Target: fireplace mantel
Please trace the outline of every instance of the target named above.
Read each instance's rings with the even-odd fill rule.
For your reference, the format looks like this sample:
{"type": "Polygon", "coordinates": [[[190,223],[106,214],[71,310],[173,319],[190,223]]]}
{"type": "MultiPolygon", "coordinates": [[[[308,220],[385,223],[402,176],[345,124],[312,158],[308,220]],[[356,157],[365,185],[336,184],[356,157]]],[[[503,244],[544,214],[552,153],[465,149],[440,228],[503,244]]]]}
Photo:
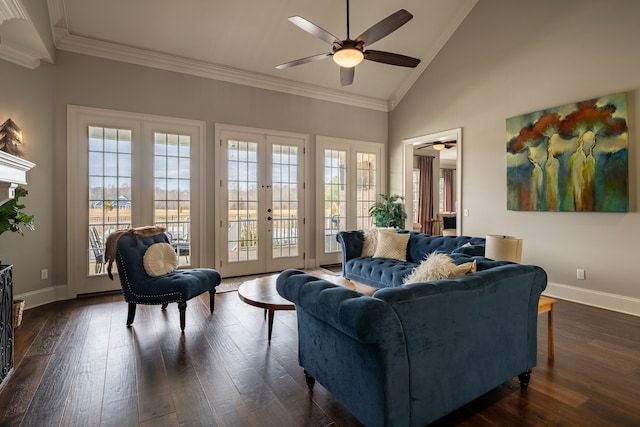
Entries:
{"type": "Polygon", "coordinates": [[[35,166],[35,163],[33,163],[13,155],[0,151],[0,204],[14,197],[15,193],[15,188],[19,185],[27,185],[26,172],[35,166]]]}

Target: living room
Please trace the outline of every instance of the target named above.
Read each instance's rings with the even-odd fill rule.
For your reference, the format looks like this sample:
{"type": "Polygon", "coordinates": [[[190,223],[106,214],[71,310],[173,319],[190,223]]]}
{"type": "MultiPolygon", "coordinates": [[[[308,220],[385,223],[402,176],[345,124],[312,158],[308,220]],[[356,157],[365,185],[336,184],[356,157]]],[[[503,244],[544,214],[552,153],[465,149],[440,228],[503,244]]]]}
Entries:
{"type": "MultiPolygon", "coordinates": [[[[55,64],[43,62],[33,70],[0,60],[1,91],[0,122],[11,117],[24,131],[26,158],[38,165],[28,173],[28,211],[36,216],[36,231],[20,236],[12,232],[1,236],[0,259],[14,265],[15,291],[32,307],[68,298],[68,268],[67,105],[77,105],[206,121],[206,141],[212,144],[217,123],[381,143],[387,148],[388,193],[403,193],[403,140],[453,128],[462,128],[464,145],[461,204],[470,214],[461,223],[463,235],[478,236],[494,233],[523,237],[523,263],[542,266],[549,275],[548,296],[640,316],[640,294],[628,250],[640,236],[640,217],[637,211],[639,153],[634,149],[639,112],[638,97],[640,57],[636,54],[640,33],[636,22],[640,9],[637,1],[546,1],[527,4],[505,0],[479,1],[398,104],[387,112],[225,82],[62,50],[55,51],[55,64]],[[629,177],[629,213],[514,212],[506,209],[505,119],[517,115],[620,92],[628,93],[630,148],[629,177]],[[585,280],[576,279],[576,269],[585,269],[585,280]],[[42,280],[40,269],[48,269],[48,278],[42,280]]],[[[204,210],[214,212],[217,204],[210,197],[204,210]]],[[[215,241],[215,233],[210,230],[203,240],[215,241]]],[[[209,168],[206,181],[213,182],[213,168],[209,168]]]]}

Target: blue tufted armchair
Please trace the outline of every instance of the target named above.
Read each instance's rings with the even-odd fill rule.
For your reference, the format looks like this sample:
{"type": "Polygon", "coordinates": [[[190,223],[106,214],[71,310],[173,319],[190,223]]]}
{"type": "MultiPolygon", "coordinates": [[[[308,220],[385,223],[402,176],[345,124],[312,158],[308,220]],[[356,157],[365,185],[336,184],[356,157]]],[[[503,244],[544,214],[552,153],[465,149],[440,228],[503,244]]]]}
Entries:
{"type": "Polygon", "coordinates": [[[177,302],[180,315],[180,327],[184,332],[187,303],[188,300],[208,291],[210,296],[210,313],[214,312],[214,296],[216,291],[215,287],[221,283],[221,275],[215,269],[200,268],[176,270],[157,277],[153,277],[147,274],[143,263],[144,255],[150,246],[156,243],[169,243],[167,236],[163,233],[150,236],[140,236],[129,230],[118,237],[115,258],[125,299],[129,306],[126,326],[130,327],[134,320],[137,304],[161,304],[164,311],[170,302],[177,302]]]}

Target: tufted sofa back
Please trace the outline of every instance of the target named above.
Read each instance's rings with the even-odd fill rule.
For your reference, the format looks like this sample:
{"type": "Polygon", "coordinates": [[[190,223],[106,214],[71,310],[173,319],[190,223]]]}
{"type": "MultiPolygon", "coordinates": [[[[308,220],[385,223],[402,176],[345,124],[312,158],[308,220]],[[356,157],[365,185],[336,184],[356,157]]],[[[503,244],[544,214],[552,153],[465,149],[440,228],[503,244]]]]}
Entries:
{"type": "Polygon", "coordinates": [[[468,251],[478,250],[483,253],[467,253],[470,255],[484,255],[484,250],[472,246],[483,246],[485,243],[485,238],[465,236],[438,236],[428,235],[416,232],[409,232],[404,230],[399,233],[408,233],[412,236],[410,236],[407,248],[407,261],[414,263],[420,263],[429,254],[433,252],[454,253],[464,253],[463,245],[469,243],[471,246],[468,251]]]}

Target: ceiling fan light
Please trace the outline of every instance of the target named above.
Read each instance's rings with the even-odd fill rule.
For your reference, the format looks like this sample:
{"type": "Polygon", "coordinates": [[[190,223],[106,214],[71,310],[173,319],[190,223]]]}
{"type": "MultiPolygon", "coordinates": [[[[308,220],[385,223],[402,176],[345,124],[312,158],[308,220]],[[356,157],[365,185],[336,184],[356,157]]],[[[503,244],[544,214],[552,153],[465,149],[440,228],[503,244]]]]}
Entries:
{"type": "Polygon", "coordinates": [[[441,142],[437,142],[433,144],[432,148],[439,151],[439,150],[443,150],[445,148],[445,144],[441,142]]]}
{"type": "Polygon", "coordinates": [[[353,48],[343,48],[336,51],[333,55],[333,59],[335,63],[344,68],[350,68],[354,67],[360,63],[364,58],[363,52],[361,50],[353,48]]]}

